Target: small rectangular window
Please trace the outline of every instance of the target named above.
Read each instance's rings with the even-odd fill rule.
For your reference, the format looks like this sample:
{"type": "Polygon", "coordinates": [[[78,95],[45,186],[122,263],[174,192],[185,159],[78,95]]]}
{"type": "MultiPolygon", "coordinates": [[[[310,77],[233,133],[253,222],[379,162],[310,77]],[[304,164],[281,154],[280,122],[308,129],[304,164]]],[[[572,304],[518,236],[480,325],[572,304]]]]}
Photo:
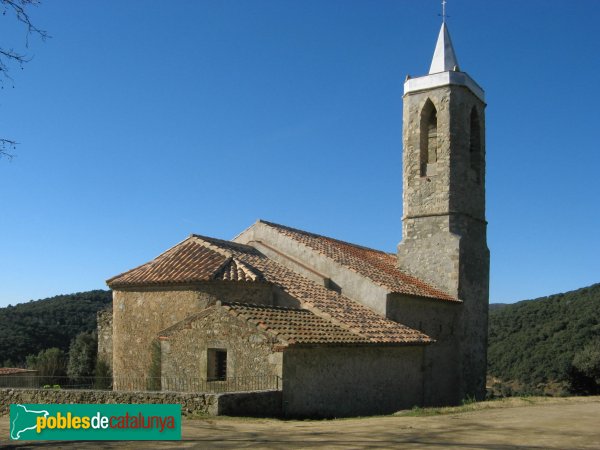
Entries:
{"type": "Polygon", "coordinates": [[[222,349],[208,349],[207,356],[207,381],[225,381],[227,377],[227,351],[222,349]]]}

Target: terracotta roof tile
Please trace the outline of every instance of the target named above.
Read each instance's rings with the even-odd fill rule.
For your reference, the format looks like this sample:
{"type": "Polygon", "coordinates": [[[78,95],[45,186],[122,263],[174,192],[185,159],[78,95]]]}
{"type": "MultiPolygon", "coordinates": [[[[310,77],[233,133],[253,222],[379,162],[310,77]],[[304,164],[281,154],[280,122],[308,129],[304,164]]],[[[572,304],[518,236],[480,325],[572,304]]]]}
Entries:
{"type": "Polygon", "coordinates": [[[196,237],[214,245],[220,245],[227,246],[235,258],[249,264],[261,273],[265,281],[278,285],[285,291],[302,303],[302,307],[311,311],[319,316],[324,317],[345,328],[369,338],[371,342],[422,343],[431,342],[430,338],[425,334],[393,321],[387,319],[369,308],[306,278],[268,258],[251,246],[240,244],[231,247],[229,242],[211,238],[196,236],[196,237]]]}
{"type": "MultiPolygon", "coordinates": [[[[353,331],[340,326],[325,318],[321,317],[306,309],[287,308],[283,307],[235,303],[223,302],[220,306],[233,316],[245,321],[260,330],[269,333],[278,342],[288,346],[308,344],[356,344],[364,345],[373,344],[381,344],[381,341],[373,341],[370,337],[361,335],[353,331]]],[[[190,327],[191,323],[208,316],[219,304],[210,307],[198,313],[192,315],[159,333],[160,338],[167,339],[179,331],[190,327]]],[[[398,343],[394,341],[384,341],[384,342],[398,343]]]]}
{"type": "Polygon", "coordinates": [[[259,281],[263,280],[262,275],[257,270],[246,264],[232,257],[229,261],[214,278],[227,281],[259,281]]]}
{"type": "Polygon", "coordinates": [[[33,374],[38,372],[35,370],[26,369],[22,368],[0,368],[0,376],[3,375],[12,375],[24,373],[29,373],[33,374]]]}
{"type": "Polygon", "coordinates": [[[415,344],[432,342],[431,338],[421,332],[385,318],[362,304],[355,302],[308,279],[273,261],[251,246],[196,235],[195,234],[148,263],[110,279],[107,282],[111,288],[134,286],[164,284],[164,285],[213,280],[230,278],[240,280],[261,280],[278,286],[300,302],[302,307],[334,325],[359,336],[362,342],[415,344]]]}
{"type": "Polygon", "coordinates": [[[201,244],[192,239],[188,239],[168,250],[153,260],[145,264],[107,280],[107,284],[111,287],[119,287],[143,284],[179,283],[192,281],[209,280],[228,262],[228,258],[222,254],[213,250],[209,247],[201,244]]]}
{"type": "Polygon", "coordinates": [[[234,281],[262,281],[262,275],[247,264],[232,258],[230,254],[219,247],[212,246],[195,238],[190,238],[163,253],[150,262],[107,280],[108,285],[113,288],[142,285],[156,285],[215,280],[234,281]]]}
{"type": "Polygon", "coordinates": [[[396,266],[397,262],[396,255],[330,238],[261,220],[260,222],[322,254],[340,264],[370,279],[376,283],[396,293],[412,295],[450,301],[460,301],[445,292],[430,285],[417,278],[403,272],[396,266]]]}
{"type": "Polygon", "coordinates": [[[259,328],[268,332],[289,345],[312,344],[363,344],[370,343],[370,340],[343,328],[306,310],[268,306],[253,305],[237,303],[225,303],[221,305],[233,315],[259,328]]]}

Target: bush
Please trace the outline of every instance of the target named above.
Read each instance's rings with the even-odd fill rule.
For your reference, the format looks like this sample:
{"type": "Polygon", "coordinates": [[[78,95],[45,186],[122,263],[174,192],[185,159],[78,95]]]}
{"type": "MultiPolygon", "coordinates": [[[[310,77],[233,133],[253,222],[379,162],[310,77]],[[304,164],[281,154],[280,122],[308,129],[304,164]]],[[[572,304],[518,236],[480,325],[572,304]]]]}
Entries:
{"type": "Polygon", "coordinates": [[[583,373],[590,373],[591,367],[583,367],[584,359],[590,359],[593,349],[587,349],[587,356],[582,355],[578,363],[581,371],[574,366],[576,355],[588,344],[600,339],[600,283],[586,288],[505,306],[490,312],[489,323],[488,374],[494,377],[513,384],[513,394],[525,392],[536,392],[546,390],[546,386],[570,383],[573,368],[583,373]]]}
{"type": "Polygon", "coordinates": [[[77,335],[71,342],[69,350],[69,357],[67,369],[67,375],[73,380],[77,380],[86,377],[93,377],[96,365],[97,345],[97,339],[95,333],[86,333],[84,332],[77,335]]]}
{"type": "Polygon", "coordinates": [[[52,348],[40,351],[37,355],[29,355],[26,359],[26,364],[29,369],[37,370],[40,377],[61,377],[65,376],[66,370],[66,357],[64,352],[57,348],[52,348]]]}
{"type": "Polygon", "coordinates": [[[110,389],[112,384],[112,373],[108,363],[101,359],[98,359],[96,364],[95,371],[95,375],[94,388],[103,390],[110,389]]]}
{"type": "Polygon", "coordinates": [[[581,350],[575,354],[569,374],[570,382],[570,388],[572,393],[586,395],[595,395],[600,393],[600,340],[595,340],[587,345],[581,350]]]}

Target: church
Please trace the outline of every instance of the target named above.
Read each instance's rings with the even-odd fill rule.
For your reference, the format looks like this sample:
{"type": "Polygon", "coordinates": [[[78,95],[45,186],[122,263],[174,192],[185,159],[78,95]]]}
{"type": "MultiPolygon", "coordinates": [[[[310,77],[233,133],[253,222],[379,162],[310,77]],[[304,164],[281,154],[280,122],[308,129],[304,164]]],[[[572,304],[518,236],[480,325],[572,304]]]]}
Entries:
{"type": "Polygon", "coordinates": [[[485,395],[489,269],[489,252],[486,240],[485,197],[485,93],[471,77],[460,69],[447,26],[443,21],[428,74],[405,80],[403,102],[403,202],[402,237],[396,255],[263,220],[258,221],[229,241],[193,234],[152,260],[106,281],[113,292],[113,308],[101,327],[99,355],[112,367],[115,390],[145,389],[138,380],[152,381],[154,390],[197,391],[210,384],[237,383],[240,390],[275,389],[281,391],[283,410],[288,417],[334,417],[389,413],[414,406],[453,405],[467,398],[482,399],[485,395]]]}

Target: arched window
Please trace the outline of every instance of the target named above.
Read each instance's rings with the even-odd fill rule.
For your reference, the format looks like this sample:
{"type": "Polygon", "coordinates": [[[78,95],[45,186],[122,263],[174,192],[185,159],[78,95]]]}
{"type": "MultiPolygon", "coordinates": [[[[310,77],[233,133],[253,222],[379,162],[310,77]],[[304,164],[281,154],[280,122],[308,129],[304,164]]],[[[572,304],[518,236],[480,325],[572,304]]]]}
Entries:
{"type": "Polygon", "coordinates": [[[481,146],[481,139],[480,124],[477,109],[473,106],[470,119],[470,168],[474,179],[478,185],[481,181],[481,170],[482,162],[481,153],[482,155],[481,146]]]}
{"type": "Polygon", "coordinates": [[[420,176],[430,176],[435,175],[438,149],[437,128],[437,112],[432,102],[428,99],[423,108],[421,113],[420,134],[420,176]]]}

